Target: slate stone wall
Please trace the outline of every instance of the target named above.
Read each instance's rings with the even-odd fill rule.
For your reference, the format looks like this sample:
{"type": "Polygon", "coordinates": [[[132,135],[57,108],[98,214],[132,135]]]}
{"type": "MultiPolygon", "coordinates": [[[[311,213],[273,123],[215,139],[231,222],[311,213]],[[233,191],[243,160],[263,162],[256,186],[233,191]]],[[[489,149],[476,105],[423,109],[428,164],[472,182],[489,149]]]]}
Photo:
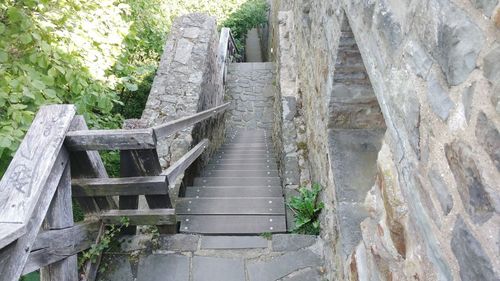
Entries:
{"type": "MultiPolygon", "coordinates": [[[[219,66],[216,59],[219,38],[215,18],[204,14],[195,13],[179,17],[173,23],[153,84],[146,106],[141,119],[146,120],[149,126],[157,125],[191,115],[224,103],[224,90],[218,70],[219,66]]],[[[169,137],[159,140],[158,152],[161,165],[165,169],[179,159],[203,138],[207,138],[211,141],[209,146],[191,170],[196,170],[197,165],[202,165],[208,161],[211,154],[223,143],[225,135],[224,115],[222,114],[196,125],[185,129],[169,137]]]]}
{"type": "MultiPolygon", "coordinates": [[[[330,243],[332,276],[353,280],[498,280],[500,276],[500,215],[500,133],[500,102],[500,28],[495,22],[500,13],[499,1],[417,0],[336,0],[330,1],[308,0],[274,0],[270,30],[270,55],[280,61],[281,40],[289,40],[294,48],[293,65],[279,64],[278,78],[294,66],[293,89],[301,96],[301,110],[297,112],[304,118],[307,149],[307,161],[312,179],[326,187],[323,199],[327,206],[323,218],[323,238],[330,243]],[[330,106],[334,90],[343,18],[348,20],[387,127],[386,133],[378,159],[377,181],[366,197],[365,203],[369,216],[361,225],[363,240],[347,259],[341,259],[336,252],[339,247],[335,194],[336,190],[328,147],[328,126],[335,109],[330,106]],[[278,31],[285,24],[291,39],[283,38],[278,31]],[[279,19],[286,13],[292,14],[287,22],[279,19]]],[[[286,88],[279,84],[283,96],[286,88]]]]}

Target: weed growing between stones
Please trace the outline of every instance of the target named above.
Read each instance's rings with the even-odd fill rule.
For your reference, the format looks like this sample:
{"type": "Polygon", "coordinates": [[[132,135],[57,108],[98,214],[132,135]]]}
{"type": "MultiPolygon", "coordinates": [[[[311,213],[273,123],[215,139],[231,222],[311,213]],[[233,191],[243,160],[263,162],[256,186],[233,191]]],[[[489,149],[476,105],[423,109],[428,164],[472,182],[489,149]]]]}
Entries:
{"type": "Polygon", "coordinates": [[[272,239],[272,233],[270,232],[264,232],[260,234],[261,237],[265,239],[270,240],[272,239]]]}
{"type": "MultiPolygon", "coordinates": [[[[115,238],[120,232],[124,227],[129,227],[129,218],[125,217],[122,217],[118,225],[113,224],[108,226],[101,238],[97,243],[91,245],[91,246],[88,250],[83,252],[79,257],[78,264],[79,268],[82,269],[86,262],[89,261],[93,263],[97,262],[98,257],[105,251],[112,247],[116,247],[118,242],[115,238]]],[[[101,264],[99,268],[99,272],[104,272],[107,268],[106,264],[101,264]]]]}
{"type": "Polygon", "coordinates": [[[318,217],[321,211],[324,207],[324,202],[318,202],[318,195],[322,188],[318,183],[314,183],[311,190],[305,187],[301,187],[299,190],[300,194],[301,195],[292,197],[288,204],[288,205],[294,214],[295,222],[295,226],[292,232],[295,233],[302,234],[319,235],[321,229],[320,224],[318,217]]]}

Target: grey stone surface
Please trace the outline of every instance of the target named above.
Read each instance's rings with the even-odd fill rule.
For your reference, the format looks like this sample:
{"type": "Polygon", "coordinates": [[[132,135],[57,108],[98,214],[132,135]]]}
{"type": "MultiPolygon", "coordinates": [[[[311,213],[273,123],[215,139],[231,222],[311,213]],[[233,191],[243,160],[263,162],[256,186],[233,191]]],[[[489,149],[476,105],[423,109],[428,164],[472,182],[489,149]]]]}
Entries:
{"type": "Polygon", "coordinates": [[[322,262],[321,258],[309,249],[306,249],[295,252],[289,252],[267,261],[247,262],[247,269],[249,281],[274,281],[284,277],[293,272],[304,268],[317,266],[321,266],[322,262]]]}
{"type": "Polygon", "coordinates": [[[410,66],[416,74],[420,77],[425,79],[428,75],[430,70],[433,63],[432,59],[422,46],[418,42],[410,41],[405,51],[405,53],[409,58],[408,62],[410,66]]]}
{"type": "Polygon", "coordinates": [[[227,115],[227,124],[230,128],[265,129],[270,129],[272,124],[275,83],[274,67],[274,63],[233,63],[229,65],[226,81],[226,98],[231,102],[231,106],[227,115]]]}
{"type": "Polygon", "coordinates": [[[472,112],[472,104],[474,93],[476,87],[476,83],[473,83],[463,91],[462,97],[462,101],[464,108],[464,112],[467,122],[470,122],[470,120],[472,112]]]}
{"type": "Polygon", "coordinates": [[[313,235],[291,234],[277,234],[272,236],[272,247],[273,251],[281,252],[288,251],[293,251],[308,247],[312,245],[317,241],[317,237],[313,235]]]}
{"type": "Polygon", "coordinates": [[[460,276],[462,280],[476,280],[493,281],[498,279],[495,275],[491,262],[480,244],[462,218],[463,217],[458,216],[453,231],[453,236],[451,240],[451,244],[452,250],[458,262],[460,269],[460,276]]]}
{"type": "Polygon", "coordinates": [[[198,247],[199,236],[195,235],[185,234],[175,234],[173,235],[161,235],[159,243],[160,245],[160,249],[164,250],[168,249],[174,251],[196,251],[198,247]]]}
{"type": "Polygon", "coordinates": [[[193,263],[192,267],[193,273],[193,281],[245,281],[244,263],[242,259],[238,259],[218,258],[210,257],[194,256],[193,259],[193,263]]]}
{"type": "Polygon", "coordinates": [[[201,239],[200,249],[241,249],[264,248],[268,248],[268,240],[258,236],[203,236],[201,239]]]}
{"type": "Polygon", "coordinates": [[[429,180],[433,188],[439,202],[444,215],[448,215],[453,207],[453,200],[451,195],[446,184],[443,179],[438,172],[436,167],[431,170],[428,175],[429,180]]]}
{"type": "Polygon", "coordinates": [[[280,281],[323,281],[325,280],[318,268],[307,268],[307,269],[299,271],[300,272],[293,273],[288,276],[284,278],[280,279],[280,281]]]}
{"type": "Polygon", "coordinates": [[[479,142],[483,148],[488,154],[499,172],[500,170],[500,134],[494,123],[488,118],[484,112],[480,112],[478,115],[475,134],[479,142]]]}
{"type": "Polygon", "coordinates": [[[110,281],[108,280],[115,281],[135,281],[135,277],[133,274],[131,264],[129,260],[128,256],[104,256],[104,262],[106,262],[111,270],[107,270],[106,272],[98,274],[97,279],[99,281],[110,281]]]}
{"type": "Polygon", "coordinates": [[[500,46],[497,46],[496,48],[487,53],[483,60],[483,64],[484,76],[492,83],[496,84],[500,84],[500,46]]]}
{"type": "Polygon", "coordinates": [[[430,76],[428,83],[427,98],[431,108],[438,117],[444,121],[446,121],[448,117],[451,110],[453,109],[454,105],[453,101],[449,98],[448,93],[434,76],[430,76]]]}
{"type": "Polygon", "coordinates": [[[172,254],[163,255],[161,254],[155,254],[140,258],[137,281],[189,281],[189,270],[190,258],[184,255],[172,254]]]}
{"type": "Polygon", "coordinates": [[[477,8],[482,10],[485,15],[489,17],[491,16],[494,9],[498,2],[498,0],[470,0],[474,5],[477,8]]]}
{"type": "Polygon", "coordinates": [[[445,145],[445,152],[451,170],[455,178],[459,194],[465,209],[475,224],[482,224],[491,218],[495,210],[494,207],[494,201],[492,197],[484,183],[472,151],[471,147],[461,141],[456,141],[452,143],[445,145]]]}
{"type": "Polygon", "coordinates": [[[484,36],[482,31],[467,15],[464,11],[451,4],[443,4],[444,19],[438,30],[438,43],[439,55],[438,60],[447,79],[449,85],[457,85],[465,81],[476,66],[476,59],[484,43],[484,36]]]}

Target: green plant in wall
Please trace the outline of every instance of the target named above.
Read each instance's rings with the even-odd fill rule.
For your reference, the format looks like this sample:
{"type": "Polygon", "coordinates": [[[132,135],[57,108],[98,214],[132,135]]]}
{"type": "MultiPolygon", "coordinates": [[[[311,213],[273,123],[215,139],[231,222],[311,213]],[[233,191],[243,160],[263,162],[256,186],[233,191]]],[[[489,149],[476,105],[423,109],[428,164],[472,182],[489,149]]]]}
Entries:
{"type": "Polygon", "coordinates": [[[319,235],[320,231],[320,224],[318,218],[321,211],[324,207],[324,203],[319,201],[318,196],[322,188],[319,184],[315,183],[311,189],[302,186],[299,190],[299,196],[292,197],[288,204],[288,205],[294,214],[295,222],[295,226],[292,231],[295,233],[304,234],[319,235]]]}
{"type": "Polygon", "coordinates": [[[99,243],[92,244],[90,248],[82,253],[79,259],[79,267],[81,268],[88,261],[95,263],[100,255],[105,251],[110,248],[113,244],[117,242],[115,238],[120,232],[124,227],[129,227],[129,218],[125,217],[121,217],[120,224],[114,225],[116,224],[108,225],[106,229],[98,242],[99,243]]]}

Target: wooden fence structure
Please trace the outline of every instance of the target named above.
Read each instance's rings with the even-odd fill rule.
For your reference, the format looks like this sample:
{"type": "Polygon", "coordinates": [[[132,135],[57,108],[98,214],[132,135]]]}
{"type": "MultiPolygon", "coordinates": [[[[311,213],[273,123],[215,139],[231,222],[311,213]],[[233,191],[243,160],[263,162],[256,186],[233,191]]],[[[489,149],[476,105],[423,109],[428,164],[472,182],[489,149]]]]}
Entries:
{"type": "MultiPolygon", "coordinates": [[[[48,105],[40,108],[14,157],[0,182],[0,281],[17,281],[21,276],[40,269],[42,281],[81,280],[95,280],[99,262],[85,264],[83,276],[78,274],[77,255],[99,241],[106,224],[118,223],[122,217],[127,217],[131,226],[123,231],[134,234],[136,225],[157,225],[161,233],[175,233],[177,222],[169,195],[170,186],[201,154],[210,142],[206,139],[202,140],[180,159],[162,173],[157,152],[157,140],[222,113],[229,107],[229,102],[219,106],[167,123],[146,129],[89,130],[82,116],[77,115],[74,105],[48,105]],[[109,178],[98,150],[120,150],[120,178],[109,178]],[[73,220],[73,199],[81,206],[87,217],[84,222],[75,224],[73,220]],[[144,195],[150,209],[138,210],[138,195],[144,195]]],[[[225,73],[226,66],[236,50],[232,37],[228,29],[222,29],[218,56],[220,73],[225,73]]]]}

